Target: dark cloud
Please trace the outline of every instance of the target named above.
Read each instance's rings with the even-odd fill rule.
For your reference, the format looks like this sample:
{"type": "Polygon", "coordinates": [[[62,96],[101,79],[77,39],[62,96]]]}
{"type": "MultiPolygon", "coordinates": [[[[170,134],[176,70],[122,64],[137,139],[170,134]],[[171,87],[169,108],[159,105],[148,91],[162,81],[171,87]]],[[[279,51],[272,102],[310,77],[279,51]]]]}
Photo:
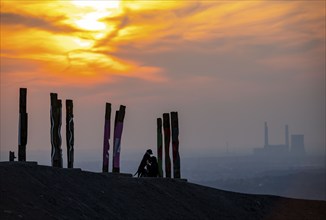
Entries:
{"type": "MultiPolygon", "coordinates": [[[[213,6],[211,5],[213,4],[209,4],[206,1],[204,5],[202,2],[196,1],[190,1],[192,2],[188,2],[184,7],[173,10],[176,16],[181,18],[190,16],[201,12],[213,6]]],[[[216,2],[214,6],[216,7],[216,2]]]]}
{"type": "MultiPolygon", "coordinates": [[[[114,38],[118,35],[119,31],[125,27],[130,23],[129,21],[129,17],[127,16],[118,16],[118,17],[106,19],[102,19],[102,21],[110,23],[112,22],[116,25],[115,26],[114,30],[107,35],[104,39],[97,41],[96,45],[93,47],[99,47],[105,45],[106,45],[114,38]]],[[[111,23],[110,25],[112,25],[111,23]]]]}
{"type": "Polygon", "coordinates": [[[226,52],[222,51],[218,52],[213,50],[215,43],[217,48],[226,41],[223,40],[209,43],[211,50],[205,48],[205,42],[202,48],[192,48],[190,43],[188,48],[182,48],[154,53],[148,53],[145,51],[140,51],[132,47],[133,46],[123,48],[124,53],[117,54],[118,57],[135,60],[145,65],[153,65],[162,68],[169,75],[174,78],[179,78],[179,79],[197,76],[204,76],[222,78],[230,80],[243,80],[247,81],[260,79],[266,82],[272,79],[269,76],[273,77],[273,73],[265,74],[262,78],[262,73],[266,72],[265,67],[257,62],[257,57],[253,56],[248,56],[241,54],[237,54],[233,51],[226,52]]]}
{"type": "Polygon", "coordinates": [[[26,15],[22,15],[11,13],[2,13],[0,14],[1,18],[1,25],[20,26],[21,26],[40,29],[52,32],[73,32],[78,30],[65,25],[57,25],[58,21],[64,20],[65,18],[64,16],[60,16],[55,18],[48,19],[48,20],[41,18],[26,15]]]}
{"type": "Polygon", "coordinates": [[[23,72],[33,72],[37,71],[37,68],[39,64],[35,61],[32,61],[28,59],[13,58],[1,57],[1,64],[0,69],[1,74],[7,74],[23,72]]]}

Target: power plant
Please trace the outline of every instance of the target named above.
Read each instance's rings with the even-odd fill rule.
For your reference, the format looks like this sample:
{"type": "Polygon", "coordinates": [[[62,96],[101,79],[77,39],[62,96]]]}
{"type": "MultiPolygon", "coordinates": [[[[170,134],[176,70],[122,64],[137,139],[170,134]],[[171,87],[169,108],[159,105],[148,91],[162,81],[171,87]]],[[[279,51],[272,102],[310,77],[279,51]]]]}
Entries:
{"type": "Polygon", "coordinates": [[[285,124],[285,140],[284,144],[272,145],[269,142],[269,132],[267,122],[265,122],[264,125],[264,146],[261,148],[254,148],[254,155],[258,156],[262,156],[266,157],[271,156],[304,156],[305,154],[304,139],[304,135],[302,134],[297,134],[291,135],[291,145],[290,147],[289,134],[289,126],[285,124]]]}
{"type": "Polygon", "coordinates": [[[304,135],[300,134],[295,134],[297,135],[291,135],[291,146],[290,153],[294,155],[300,156],[305,155],[306,151],[305,152],[304,141],[304,135]]]}

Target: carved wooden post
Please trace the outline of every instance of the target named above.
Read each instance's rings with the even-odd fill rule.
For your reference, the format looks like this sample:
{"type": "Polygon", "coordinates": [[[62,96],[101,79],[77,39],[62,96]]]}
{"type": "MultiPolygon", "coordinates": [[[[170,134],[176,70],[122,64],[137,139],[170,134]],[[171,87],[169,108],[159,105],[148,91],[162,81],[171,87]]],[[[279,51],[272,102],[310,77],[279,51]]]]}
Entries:
{"type": "Polygon", "coordinates": [[[163,123],[164,135],[164,139],[165,157],[165,167],[166,177],[170,178],[171,176],[171,162],[169,153],[170,147],[170,134],[171,136],[170,127],[170,120],[169,113],[164,113],[163,116],[163,123]]]}
{"type": "Polygon", "coordinates": [[[62,168],[62,160],[61,139],[61,134],[62,114],[62,101],[57,99],[57,95],[56,93],[52,93],[50,94],[51,100],[50,118],[51,120],[51,147],[52,145],[51,152],[51,162],[53,167],[57,167],[62,168]]]}
{"type": "Polygon", "coordinates": [[[67,153],[67,167],[69,168],[73,168],[74,158],[74,130],[73,111],[73,101],[71,100],[66,100],[66,135],[67,153]]]}
{"type": "Polygon", "coordinates": [[[162,120],[161,118],[157,118],[157,150],[159,173],[159,177],[163,177],[162,162],[162,144],[163,146],[162,141],[163,143],[162,136],[162,120]]]}
{"type": "Polygon", "coordinates": [[[9,161],[12,162],[14,161],[16,157],[15,156],[15,152],[13,151],[14,152],[10,151],[9,152],[9,161]]]}
{"type": "Polygon", "coordinates": [[[50,120],[51,126],[50,130],[51,146],[51,161],[52,167],[54,164],[54,157],[56,145],[55,140],[56,142],[55,135],[55,130],[54,132],[56,125],[55,117],[56,113],[57,98],[57,94],[55,93],[50,93],[50,100],[51,104],[50,109],[50,120]]]}
{"type": "Polygon", "coordinates": [[[123,125],[125,114],[125,109],[126,107],[122,105],[121,104],[119,110],[116,115],[116,120],[114,134],[114,139],[113,158],[113,167],[112,172],[116,172],[119,173],[120,171],[120,159],[121,141],[122,133],[123,129],[123,125]]]}
{"type": "Polygon", "coordinates": [[[173,161],[173,168],[174,178],[180,178],[180,165],[179,146],[179,132],[178,117],[178,113],[176,112],[171,112],[171,119],[172,137],[172,143],[173,161]]]}
{"type": "Polygon", "coordinates": [[[18,148],[18,161],[26,161],[26,147],[27,143],[28,127],[28,115],[26,112],[26,105],[27,89],[25,88],[20,88],[20,94],[19,113],[19,121],[18,148]]]}
{"type": "Polygon", "coordinates": [[[110,138],[110,133],[111,115],[111,105],[110,103],[106,103],[105,116],[104,134],[103,149],[103,159],[102,172],[108,172],[109,166],[109,154],[110,146],[109,142],[110,138]]]}
{"type": "Polygon", "coordinates": [[[113,138],[113,149],[112,164],[112,173],[114,169],[115,156],[116,148],[116,143],[117,139],[116,141],[117,133],[116,128],[119,112],[119,110],[116,110],[115,115],[114,122],[113,133],[114,131],[113,138]]]}

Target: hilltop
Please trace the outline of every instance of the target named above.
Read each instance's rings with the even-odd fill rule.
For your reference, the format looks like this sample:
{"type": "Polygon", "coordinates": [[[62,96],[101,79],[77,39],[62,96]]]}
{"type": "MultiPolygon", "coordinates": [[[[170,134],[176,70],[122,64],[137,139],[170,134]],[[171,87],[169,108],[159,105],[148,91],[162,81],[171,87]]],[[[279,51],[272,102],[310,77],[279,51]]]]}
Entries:
{"type": "Polygon", "coordinates": [[[242,194],[215,189],[178,180],[162,178],[134,178],[129,175],[122,175],[87,172],[77,169],[62,169],[39,165],[35,163],[9,162],[0,162],[0,219],[7,219],[324,219],[326,215],[326,201],[292,199],[274,196],[242,194]]]}

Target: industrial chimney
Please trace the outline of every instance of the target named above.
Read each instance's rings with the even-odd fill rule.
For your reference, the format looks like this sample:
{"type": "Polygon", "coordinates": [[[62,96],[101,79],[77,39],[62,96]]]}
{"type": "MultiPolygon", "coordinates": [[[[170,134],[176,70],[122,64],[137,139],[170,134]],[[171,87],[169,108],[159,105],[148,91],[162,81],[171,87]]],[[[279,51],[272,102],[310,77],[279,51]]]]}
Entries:
{"type": "Polygon", "coordinates": [[[268,142],[268,129],[267,122],[265,122],[265,127],[264,132],[265,134],[264,138],[265,137],[264,141],[265,141],[264,147],[268,147],[269,143],[268,142]]]}

